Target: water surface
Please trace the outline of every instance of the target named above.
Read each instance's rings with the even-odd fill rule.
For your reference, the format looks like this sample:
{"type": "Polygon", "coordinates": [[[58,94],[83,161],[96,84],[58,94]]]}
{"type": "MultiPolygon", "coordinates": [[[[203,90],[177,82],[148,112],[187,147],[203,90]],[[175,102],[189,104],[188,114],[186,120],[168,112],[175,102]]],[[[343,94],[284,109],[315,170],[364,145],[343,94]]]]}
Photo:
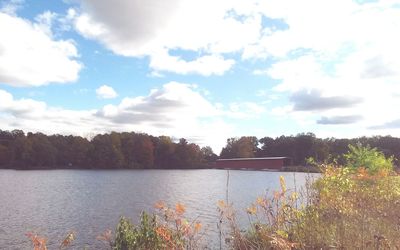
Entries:
{"type": "MultiPolygon", "coordinates": [[[[107,229],[114,229],[121,215],[129,217],[136,221],[141,211],[154,211],[153,204],[161,199],[171,206],[178,202],[185,204],[188,217],[201,221],[210,236],[211,244],[216,244],[218,214],[216,205],[218,200],[224,200],[228,189],[229,201],[234,203],[235,207],[239,214],[244,216],[244,209],[254,202],[257,196],[265,194],[267,190],[279,189],[279,176],[283,175],[286,179],[288,188],[293,188],[294,179],[298,188],[304,185],[307,174],[301,173],[250,171],[229,171],[229,186],[227,190],[227,170],[38,170],[30,171],[0,170],[0,249],[30,249],[31,245],[24,233],[34,231],[49,239],[48,245],[50,249],[55,249],[67,232],[73,230],[78,234],[72,249],[83,249],[84,245],[89,249],[99,249],[103,247],[102,243],[97,241],[96,237],[107,229]]],[[[243,216],[240,223],[246,223],[247,217],[243,216]]]]}

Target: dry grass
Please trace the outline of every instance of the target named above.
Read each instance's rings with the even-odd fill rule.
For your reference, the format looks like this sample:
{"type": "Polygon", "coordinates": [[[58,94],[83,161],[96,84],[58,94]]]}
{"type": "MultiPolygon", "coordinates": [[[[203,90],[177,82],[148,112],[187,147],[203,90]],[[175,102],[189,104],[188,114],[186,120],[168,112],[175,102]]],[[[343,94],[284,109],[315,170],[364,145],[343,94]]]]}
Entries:
{"type": "Polygon", "coordinates": [[[284,178],[280,178],[281,187],[279,191],[275,191],[264,197],[258,197],[255,202],[248,207],[247,212],[250,218],[251,226],[245,233],[241,231],[235,221],[235,216],[232,206],[228,205],[221,201],[219,207],[222,217],[229,226],[230,248],[235,249],[400,249],[400,178],[395,172],[383,170],[372,174],[364,168],[358,168],[356,172],[349,168],[343,167],[325,166],[321,177],[313,183],[307,186],[303,192],[298,193],[292,190],[287,190],[284,178]]]}

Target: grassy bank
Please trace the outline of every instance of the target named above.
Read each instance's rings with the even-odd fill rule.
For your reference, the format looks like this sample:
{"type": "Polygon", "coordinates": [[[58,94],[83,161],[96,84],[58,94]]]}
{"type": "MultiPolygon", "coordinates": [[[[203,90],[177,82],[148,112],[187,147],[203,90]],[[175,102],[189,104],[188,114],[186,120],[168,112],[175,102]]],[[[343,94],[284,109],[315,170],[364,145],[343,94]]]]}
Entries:
{"type": "MultiPolygon", "coordinates": [[[[325,164],[318,164],[318,169],[321,169],[321,175],[317,180],[308,182],[302,190],[288,190],[284,178],[280,176],[280,189],[271,192],[265,196],[258,197],[247,209],[250,225],[245,231],[238,226],[234,205],[222,200],[215,205],[221,215],[216,223],[220,232],[221,246],[230,249],[400,249],[400,177],[393,169],[393,158],[386,158],[374,148],[358,146],[350,147],[348,153],[344,155],[346,162],[344,166],[338,166],[335,161],[325,164]]],[[[161,201],[154,205],[159,212],[152,214],[142,213],[140,224],[134,225],[129,219],[121,218],[114,232],[108,231],[97,238],[104,242],[104,247],[109,249],[202,249],[208,247],[200,221],[190,221],[185,218],[185,205],[177,203],[174,207],[169,207],[161,201]]],[[[32,242],[37,244],[35,250],[43,250],[46,242],[39,237],[30,235],[32,242]]],[[[61,248],[67,248],[73,240],[73,236],[69,235],[61,248]]]]}
{"type": "Polygon", "coordinates": [[[247,210],[253,225],[245,232],[240,231],[235,222],[233,207],[225,204],[220,208],[229,224],[232,242],[229,246],[233,249],[399,249],[400,245],[399,236],[400,221],[398,213],[400,209],[400,177],[382,170],[373,174],[364,168],[360,168],[355,171],[349,168],[339,168],[332,166],[327,166],[320,179],[313,183],[301,192],[296,192],[286,189],[285,180],[281,177],[281,190],[272,193],[272,197],[259,197],[247,210]]]}
{"type": "Polygon", "coordinates": [[[283,167],[281,171],[284,172],[296,172],[313,173],[321,173],[321,169],[320,166],[310,165],[306,166],[302,166],[298,165],[300,166],[287,166],[283,167]]]}
{"type": "Polygon", "coordinates": [[[343,156],[346,160],[345,166],[338,166],[333,162],[318,166],[322,171],[321,177],[308,185],[302,191],[287,190],[285,180],[281,177],[281,189],[273,192],[265,197],[259,197],[247,210],[252,222],[251,227],[245,232],[240,231],[235,223],[233,208],[228,204],[220,208],[229,224],[232,242],[229,246],[233,249],[400,249],[400,217],[398,213],[400,209],[400,178],[393,168],[393,158],[385,158],[383,154],[375,149],[359,145],[354,147],[350,146],[348,153],[343,156]]]}

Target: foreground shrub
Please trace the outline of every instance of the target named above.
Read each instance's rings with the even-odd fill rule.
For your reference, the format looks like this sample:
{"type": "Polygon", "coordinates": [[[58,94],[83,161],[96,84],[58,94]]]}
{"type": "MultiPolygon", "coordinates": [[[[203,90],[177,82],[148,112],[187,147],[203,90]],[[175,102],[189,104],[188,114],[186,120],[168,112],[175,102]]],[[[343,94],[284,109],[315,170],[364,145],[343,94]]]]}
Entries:
{"type": "MultiPolygon", "coordinates": [[[[388,159],[374,149],[359,146],[351,147],[346,156],[347,162],[345,167],[330,165],[322,166],[322,174],[315,182],[309,183],[303,191],[299,193],[286,189],[285,180],[281,177],[281,189],[258,199],[246,210],[250,217],[251,227],[243,233],[234,222],[232,215],[224,217],[230,227],[230,246],[235,249],[400,249],[400,217],[398,211],[400,211],[400,177],[392,171],[392,158],[388,159]]],[[[229,211],[233,207],[225,206],[220,211],[229,211]]]]}
{"type": "Polygon", "coordinates": [[[320,248],[333,247],[343,249],[380,249],[385,246],[396,250],[400,245],[399,236],[400,218],[398,214],[400,210],[400,177],[391,172],[387,172],[382,170],[375,174],[371,174],[364,168],[360,168],[354,173],[350,168],[336,168],[328,165],[321,178],[316,181],[312,187],[313,196],[309,197],[311,204],[304,209],[302,218],[293,229],[295,241],[299,242],[303,248],[315,247],[320,248]]]}
{"type": "Polygon", "coordinates": [[[199,249],[201,237],[199,233],[201,229],[201,224],[196,221],[190,222],[183,216],[185,212],[185,206],[179,203],[175,205],[175,209],[168,208],[163,202],[159,202],[154,206],[158,209],[159,214],[150,215],[144,212],[141,215],[140,225],[135,225],[127,218],[121,217],[116,229],[115,234],[113,239],[111,231],[107,231],[102,235],[97,238],[103,241],[110,245],[111,249],[119,250],[148,249],[199,249]]]}
{"type": "Polygon", "coordinates": [[[119,222],[116,228],[115,235],[115,241],[111,245],[113,249],[149,249],[151,248],[156,249],[165,248],[166,246],[160,236],[156,232],[157,224],[155,215],[150,216],[146,213],[142,213],[140,225],[136,226],[131,223],[127,218],[121,217],[119,222]]]}
{"type": "MultiPolygon", "coordinates": [[[[47,239],[44,237],[38,235],[38,234],[31,232],[29,232],[25,234],[30,240],[33,245],[33,249],[36,250],[47,250],[47,239]]],[[[73,242],[75,238],[75,232],[69,232],[62,241],[58,248],[60,250],[68,248],[73,242]]]]}
{"type": "Polygon", "coordinates": [[[368,145],[364,147],[360,143],[354,146],[349,144],[349,152],[343,155],[346,161],[346,167],[356,171],[359,167],[364,168],[369,172],[375,174],[381,171],[393,171],[393,164],[394,158],[392,157],[386,158],[384,154],[376,149],[378,148],[372,148],[368,145]]]}
{"type": "Polygon", "coordinates": [[[229,223],[227,223],[230,228],[229,238],[229,245],[234,249],[289,249],[296,247],[296,243],[292,241],[290,235],[293,223],[296,223],[301,215],[301,210],[297,207],[298,196],[297,192],[287,190],[284,178],[281,175],[280,180],[281,189],[268,194],[264,197],[261,196],[257,198],[255,203],[251,204],[246,211],[249,216],[251,223],[251,227],[244,234],[240,229],[236,223],[234,210],[232,204],[226,204],[222,201],[218,203],[221,216],[229,223]]]}

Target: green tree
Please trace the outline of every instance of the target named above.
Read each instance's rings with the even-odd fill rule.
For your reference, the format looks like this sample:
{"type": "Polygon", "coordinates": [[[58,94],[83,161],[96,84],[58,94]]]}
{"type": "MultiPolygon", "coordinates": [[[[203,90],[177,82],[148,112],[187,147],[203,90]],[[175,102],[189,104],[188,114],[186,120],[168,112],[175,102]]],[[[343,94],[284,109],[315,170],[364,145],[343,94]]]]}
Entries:
{"type": "Polygon", "coordinates": [[[227,144],[222,150],[220,154],[221,159],[222,158],[251,158],[256,156],[258,152],[258,140],[256,137],[250,136],[242,136],[244,137],[236,138],[231,138],[227,140],[227,144]]]}
{"type": "Polygon", "coordinates": [[[159,137],[154,139],[155,151],[155,166],[162,168],[169,168],[173,167],[174,161],[173,163],[176,146],[173,142],[171,138],[166,136],[161,136],[159,137]]]}
{"type": "Polygon", "coordinates": [[[0,145],[0,167],[6,167],[10,166],[12,158],[11,157],[10,149],[7,147],[1,144],[0,145]]]}
{"type": "Polygon", "coordinates": [[[91,142],[92,146],[89,153],[93,167],[102,168],[121,168],[124,163],[124,159],[123,155],[121,151],[121,142],[119,136],[115,133],[110,133],[112,134],[96,135],[91,142]]]}
{"type": "Polygon", "coordinates": [[[31,166],[40,167],[54,167],[56,163],[56,150],[51,143],[46,135],[39,133],[31,134],[33,133],[28,133],[27,139],[31,145],[30,155],[30,159],[29,159],[31,166]]]}
{"type": "Polygon", "coordinates": [[[206,147],[202,147],[200,151],[201,151],[202,162],[203,160],[205,163],[209,163],[214,162],[218,159],[218,156],[215,154],[210,146],[204,146],[206,147]]]}
{"type": "Polygon", "coordinates": [[[127,132],[120,134],[121,142],[121,150],[125,160],[125,166],[123,167],[130,168],[135,168],[137,167],[136,162],[134,150],[135,138],[135,133],[125,133],[127,132]]]}
{"type": "Polygon", "coordinates": [[[316,152],[312,150],[317,148],[313,147],[315,146],[316,136],[312,133],[305,133],[307,134],[301,133],[303,134],[298,134],[295,138],[295,156],[294,163],[300,165],[304,165],[305,163],[305,159],[309,157],[317,155],[316,154],[316,152]]]}
{"type": "Polygon", "coordinates": [[[152,141],[150,137],[146,134],[137,134],[135,137],[133,147],[133,151],[135,160],[137,164],[140,168],[152,168],[154,165],[154,146],[152,141]]]}
{"type": "Polygon", "coordinates": [[[360,167],[364,167],[371,173],[376,173],[380,170],[389,170],[389,171],[393,170],[393,157],[386,158],[385,155],[376,148],[372,148],[368,145],[364,147],[360,142],[354,146],[349,144],[349,152],[343,156],[346,160],[346,166],[355,169],[360,167]]]}
{"type": "Polygon", "coordinates": [[[197,167],[200,165],[201,159],[201,154],[200,147],[197,145],[192,143],[188,143],[186,139],[182,138],[181,138],[176,146],[175,155],[174,167],[181,168],[190,168],[197,167]]]}
{"type": "Polygon", "coordinates": [[[328,145],[327,141],[322,139],[316,138],[314,141],[311,152],[311,154],[317,162],[324,162],[329,159],[330,151],[329,145],[328,145]]]}

